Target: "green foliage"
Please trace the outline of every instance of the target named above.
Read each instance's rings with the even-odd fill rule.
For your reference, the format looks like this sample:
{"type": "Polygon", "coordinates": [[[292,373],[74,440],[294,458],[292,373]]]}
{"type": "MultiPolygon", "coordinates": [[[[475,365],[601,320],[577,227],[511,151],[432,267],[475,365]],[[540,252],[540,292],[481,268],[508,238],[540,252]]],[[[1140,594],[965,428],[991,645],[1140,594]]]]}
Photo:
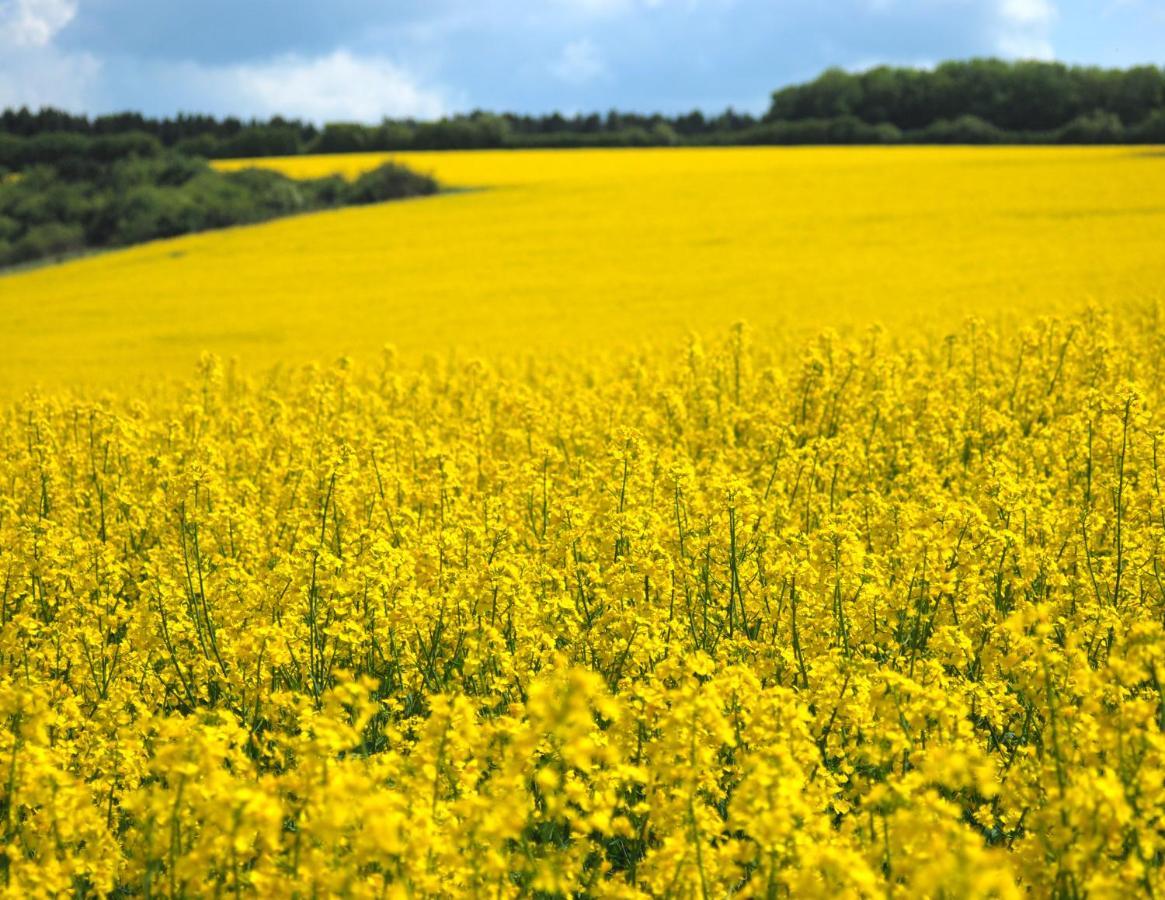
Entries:
{"type": "Polygon", "coordinates": [[[343,195],[346,202],[352,204],[364,204],[380,202],[392,198],[403,198],[435,193],[437,189],[437,183],[430,177],[417,174],[403,167],[389,163],[363,174],[344,191],[343,195]]]}
{"type": "Polygon", "coordinates": [[[19,239],[11,244],[6,262],[13,264],[74,253],[84,248],[85,244],[84,230],[79,224],[62,222],[47,222],[29,227],[19,239]]]}
{"type": "Polygon", "coordinates": [[[777,121],[763,124],[742,132],[732,143],[784,145],[871,144],[888,144],[901,142],[902,134],[895,126],[883,123],[876,125],[865,123],[850,114],[831,118],[810,119],[792,122],[777,121]]]}
{"type": "Polygon", "coordinates": [[[126,158],[159,156],[163,151],[163,145],[155,136],[139,131],[133,131],[117,134],[103,135],[92,140],[88,154],[100,162],[111,162],[126,158]]]}
{"type": "Polygon", "coordinates": [[[502,120],[494,116],[481,116],[473,117],[460,117],[419,124],[413,134],[413,146],[431,149],[477,149],[502,147],[507,144],[508,128],[502,120]]]}
{"type": "Polygon", "coordinates": [[[364,152],[373,149],[374,131],[361,124],[345,123],[329,123],[309,146],[308,151],[314,153],[339,153],[364,152]]]}
{"type": "Polygon", "coordinates": [[[942,144],[994,144],[1008,142],[1008,133],[975,115],[967,114],[950,120],[945,119],[934,122],[921,131],[923,142],[942,144]]]}
{"type": "Polygon", "coordinates": [[[1125,134],[1120,118],[1114,113],[1097,110],[1091,113],[1078,116],[1056,133],[1060,143],[1081,144],[1114,143],[1120,142],[1125,134]]]}
{"type": "Polygon", "coordinates": [[[185,155],[210,159],[221,156],[221,143],[213,134],[203,134],[182,139],[174,145],[175,151],[185,155]]]}
{"type": "MultiPolygon", "coordinates": [[[[326,207],[339,206],[353,202],[350,198],[350,184],[343,177],[336,175],[321,178],[308,180],[301,182],[313,193],[319,204],[326,207]]],[[[383,199],[394,199],[389,196],[383,199]]],[[[400,196],[409,196],[407,193],[400,196]]]]}
{"type": "Polygon", "coordinates": [[[1165,108],[1154,113],[1129,131],[1128,136],[1130,140],[1140,143],[1159,144],[1165,144],[1165,108]]]}
{"type": "MultiPolygon", "coordinates": [[[[1056,130],[1097,113],[1112,115],[1123,126],[1135,125],[1165,107],[1165,70],[1146,65],[1122,71],[1033,61],[1009,63],[991,58],[944,63],[931,70],[880,66],[858,74],[832,68],[810,83],[785,88],[774,93],[767,121],[799,121],[853,115],[867,123],[889,122],[905,131],[923,131],[912,136],[925,141],[930,126],[972,115],[1002,130],[1019,133],[1044,133],[1044,139],[1056,139],[1056,130]]],[[[1112,131],[1105,126],[1098,134],[1112,131]]],[[[943,136],[944,128],[932,133],[943,136]]]]}
{"type": "Polygon", "coordinates": [[[0,181],[0,266],[59,256],[90,248],[121,246],[215,228],[257,222],[281,216],[356,203],[370,203],[436,192],[436,181],[391,164],[366,174],[351,185],[339,177],[297,181],[270,170],[247,169],[231,173],[216,172],[203,160],[174,153],[149,154],[149,143],[135,140],[120,143],[135,150],[105,165],[94,159],[62,158],[58,165],[29,167],[17,177],[0,181]]]}
{"type": "Polygon", "coordinates": [[[303,149],[298,128],[290,126],[266,126],[249,128],[219,145],[218,155],[233,158],[247,158],[271,156],[293,155],[299,153],[303,149]]]}
{"type": "Polygon", "coordinates": [[[135,112],[90,118],[51,109],[0,110],[0,170],[20,171],[41,164],[55,165],[66,178],[94,179],[97,166],[130,158],[152,158],[167,150],[195,158],[245,158],[302,154],[536,147],[615,147],[747,144],[1165,142],[1165,70],[1149,64],[1121,70],[1032,61],[1009,62],[993,59],[945,62],[930,70],[882,66],[855,73],[832,67],[810,82],[775,91],[769,111],[759,120],[730,108],[712,117],[698,111],[671,116],[617,112],[535,116],[477,111],[426,122],[387,119],[375,124],[336,122],[323,126],[277,117],[264,122],[185,115],[151,120],[135,112]]]}

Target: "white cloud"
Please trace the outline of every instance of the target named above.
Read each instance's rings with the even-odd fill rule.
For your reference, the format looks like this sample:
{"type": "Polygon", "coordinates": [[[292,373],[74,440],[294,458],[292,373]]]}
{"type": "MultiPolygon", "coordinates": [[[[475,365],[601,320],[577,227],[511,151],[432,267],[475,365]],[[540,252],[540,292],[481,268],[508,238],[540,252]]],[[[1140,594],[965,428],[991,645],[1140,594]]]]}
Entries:
{"type": "Polygon", "coordinates": [[[648,9],[652,10],[678,7],[687,10],[693,10],[701,6],[717,5],[722,7],[732,5],[736,0],[553,0],[549,5],[570,12],[590,17],[601,17],[625,14],[641,9],[648,9]]]}
{"type": "Polygon", "coordinates": [[[555,4],[566,9],[583,13],[589,15],[605,15],[624,12],[636,6],[635,0],[555,0],[555,4]]]}
{"type": "Polygon", "coordinates": [[[1055,59],[1055,53],[1054,48],[1050,40],[1036,37],[1031,37],[1018,34],[1002,34],[996,42],[996,49],[998,53],[1007,58],[1023,60],[1042,60],[1049,61],[1055,59]]]}
{"type": "Polygon", "coordinates": [[[50,47],[30,49],[18,49],[0,54],[0,108],[26,106],[33,108],[52,106],[74,111],[88,109],[94,99],[94,89],[102,69],[100,61],[88,54],[63,54],[50,47]]]}
{"type": "Polygon", "coordinates": [[[65,53],[53,46],[53,39],[77,14],[76,0],[0,0],[0,108],[26,105],[30,107],[51,106],[82,110],[93,98],[93,89],[101,70],[100,61],[88,53],[65,53]]]}
{"type": "Polygon", "coordinates": [[[1021,26],[1040,26],[1050,24],[1056,15],[1056,8],[1047,0],[1001,0],[999,11],[1002,18],[1009,23],[1021,26]]]}
{"type": "Polygon", "coordinates": [[[218,67],[184,66],[183,78],[191,89],[204,88],[206,93],[218,95],[223,106],[232,108],[241,114],[265,116],[278,114],[304,118],[320,122],[346,120],[371,122],[386,117],[437,118],[448,111],[446,98],[440,90],[424,85],[406,69],[384,58],[356,56],[344,49],[310,59],[295,55],[283,56],[271,61],[218,67]]]}
{"type": "Polygon", "coordinates": [[[0,0],[0,47],[33,48],[48,46],[57,33],[73,19],[77,12],[77,0],[0,0]]]}
{"type": "Polygon", "coordinates": [[[572,41],[566,45],[558,59],[551,65],[550,70],[555,77],[569,84],[578,85],[587,83],[606,74],[607,68],[600,51],[592,41],[586,38],[572,41]]]}
{"type": "Polygon", "coordinates": [[[997,0],[996,15],[998,23],[995,40],[997,52],[1006,57],[1028,59],[1052,59],[1055,55],[1050,33],[1052,24],[1057,16],[1057,9],[1050,0],[997,0]]]}

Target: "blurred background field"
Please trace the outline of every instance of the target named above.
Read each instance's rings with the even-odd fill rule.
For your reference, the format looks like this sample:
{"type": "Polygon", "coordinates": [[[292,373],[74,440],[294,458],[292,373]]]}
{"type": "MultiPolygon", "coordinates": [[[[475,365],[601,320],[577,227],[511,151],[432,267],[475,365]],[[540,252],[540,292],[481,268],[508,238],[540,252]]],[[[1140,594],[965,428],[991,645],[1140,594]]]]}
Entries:
{"type": "MultiPolygon", "coordinates": [[[[973,314],[991,320],[1154,299],[1165,281],[1165,157],[1155,148],[929,148],[722,148],[420,152],[390,156],[456,190],[433,198],[342,210],[169,240],[0,276],[0,392],[17,393],[36,385],[106,387],[187,374],[201,351],[242,359],[250,369],[350,355],[371,360],[389,343],[408,357],[428,353],[538,354],[634,346],[722,329],[743,318],[760,334],[808,335],[827,327],[845,330],[873,323],[947,330],[973,314]]],[[[388,154],[220,162],[221,167],[268,166],[298,177],[366,172],[388,154]]]]}

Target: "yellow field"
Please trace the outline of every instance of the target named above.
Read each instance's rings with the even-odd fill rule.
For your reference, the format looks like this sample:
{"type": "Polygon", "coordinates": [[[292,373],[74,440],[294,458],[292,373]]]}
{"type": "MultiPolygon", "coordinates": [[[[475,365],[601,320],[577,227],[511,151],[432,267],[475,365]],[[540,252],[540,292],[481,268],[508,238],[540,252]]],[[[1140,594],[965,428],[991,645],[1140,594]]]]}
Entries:
{"type": "MultiPolygon", "coordinates": [[[[672,898],[1117,898],[1165,894],[1165,482],[1164,158],[1130,150],[990,150],[616,152],[414,155],[406,160],[453,183],[491,188],[184,239],[1,278],[0,371],[15,399],[0,403],[0,896],[672,898]]],[[[294,171],[327,172],[336,161],[303,159],[294,171]]]]}
{"type": "MultiPolygon", "coordinates": [[[[576,350],[716,331],[744,318],[762,335],[779,328],[806,335],[825,325],[934,322],[941,329],[960,324],[965,315],[1072,309],[1091,299],[1103,304],[1155,295],[1164,282],[1165,170],[1161,157],[1141,149],[851,149],[838,148],[437,153],[405,154],[401,160],[452,185],[490,188],[417,201],[349,210],[167,241],[0,279],[0,383],[12,389],[35,381],[115,383],[159,373],[186,374],[202,349],[241,358],[250,366],[350,355],[368,360],[390,342],[404,352],[576,350]]],[[[262,162],[297,175],[371,167],[380,157],[334,157],[262,162]]]]}

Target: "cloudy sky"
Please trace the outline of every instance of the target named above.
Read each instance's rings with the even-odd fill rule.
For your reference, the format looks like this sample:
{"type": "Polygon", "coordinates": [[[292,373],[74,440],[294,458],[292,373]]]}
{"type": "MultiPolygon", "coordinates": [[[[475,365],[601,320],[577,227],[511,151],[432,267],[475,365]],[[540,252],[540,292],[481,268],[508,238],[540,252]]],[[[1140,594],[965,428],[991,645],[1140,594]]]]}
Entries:
{"type": "Polygon", "coordinates": [[[644,111],[720,110],[728,106],[760,112],[774,87],[811,77],[830,64],[856,69],[880,62],[918,65],[978,55],[1049,58],[1107,65],[1165,62],[1165,0],[330,0],[312,3],[295,0],[0,0],[0,105],[51,105],[93,113],[130,109],[165,115],[181,111],[266,116],[277,113],[318,120],[377,120],[385,115],[428,117],[475,108],[534,112],[621,109],[644,111]]]}

